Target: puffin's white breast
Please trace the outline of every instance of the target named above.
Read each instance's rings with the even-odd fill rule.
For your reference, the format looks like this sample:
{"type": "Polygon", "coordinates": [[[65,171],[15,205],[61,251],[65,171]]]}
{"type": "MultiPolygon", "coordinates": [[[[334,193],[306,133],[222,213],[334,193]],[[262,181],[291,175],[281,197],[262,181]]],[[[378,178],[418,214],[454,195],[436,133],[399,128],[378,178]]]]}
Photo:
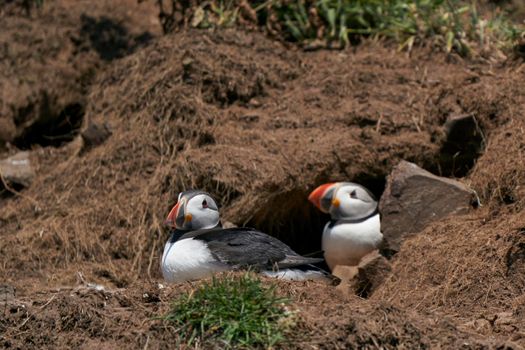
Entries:
{"type": "Polygon", "coordinates": [[[216,260],[211,254],[205,242],[191,238],[187,238],[172,243],[168,242],[165,246],[161,262],[161,268],[164,279],[169,282],[180,282],[199,279],[211,276],[215,273],[228,270],[228,266],[216,260]]]}
{"type": "Polygon", "coordinates": [[[380,216],[378,214],[362,222],[356,223],[346,223],[343,221],[336,222],[331,228],[329,223],[324,227],[322,242],[322,247],[326,261],[331,270],[338,265],[357,265],[362,257],[377,248],[383,237],[380,228],[380,216]]]}

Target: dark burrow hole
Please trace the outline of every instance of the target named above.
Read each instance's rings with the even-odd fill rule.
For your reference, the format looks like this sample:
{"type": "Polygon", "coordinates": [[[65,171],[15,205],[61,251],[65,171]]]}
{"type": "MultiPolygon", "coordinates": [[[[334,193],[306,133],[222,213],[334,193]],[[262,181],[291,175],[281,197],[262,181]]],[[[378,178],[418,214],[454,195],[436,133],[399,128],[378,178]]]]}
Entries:
{"type": "Polygon", "coordinates": [[[512,273],[518,274],[522,273],[525,269],[525,239],[524,241],[525,228],[521,228],[511,236],[511,244],[506,254],[505,261],[507,269],[506,273],[508,277],[512,273]]]}
{"type": "MultiPolygon", "coordinates": [[[[321,212],[308,201],[308,194],[316,188],[312,188],[307,192],[299,190],[294,190],[274,196],[273,200],[255,214],[253,219],[245,225],[249,227],[255,227],[262,231],[278,238],[287,244],[298,253],[306,255],[314,254],[317,257],[322,257],[321,250],[321,244],[322,234],[324,227],[330,220],[330,216],[321,212]]],[[[359,174],[355,178],[348,180],[361,184],[367,188],[379,199],[384,190],[386,181],[386,174],[359,174]]]]}
{"type": "Polygon", "coordinates": [[[442,145],[436,162],[428,166],[427,170],[437,175],[448,177],[453,177],[460,178],[466,176],[474,166],[476,161],[483,152],[486,144],[485,133],[481,125],[479,124],[474,114],[468,114],[449,118],[444,127],[446,138],[442,145]]]}
{"type": "Polygon", "coordinates": [[[128,55],[134,52],[139,48],[147,45],[153,40],[153,35],[147,31],[136,35],[129,33],[126,27],[110,18],[103,16],[99,18],[95,18],[85,14],[80,15],[81,28],[78,37],[72,37],[73,42],[79,51],[86,51],[93,50],[98,53],[99,57],[105,61],[111,61],[128,55]]]}
{"type": "MultiPolygon", "coordinates": [[[[254,216],[255,217],[244,226],[254,227],[279,239],[288,245],[294,250],[300,254],[313,257],[323,258],[321,246],[322,234],[325,224],[330,220],[330,216],[319,211],[307,199],[308,193],[301,191],[291,191],[277,196],[254,216]]],[[[328,270],[328,268],[324,262],[318,266],[328,270]]]]}
{"type": "Polygon", "coordinates": [[[356,295],[362,298],[366,299],[370,297],[372,293],[372,286],[370,282],[368,281],[359,280],[359,282],[356,287],[355,292],[356,295]]]}
{"type": "Polygon", "coordinates": [[[85,110],[83,104],[79,103],[73,103],[68,105],[64,108],[56,115],[46,113],[42,113],[34,123],[23,131],[21,135],[14,140],[14,145],[20,149],[29,149],[32,145],[36,145],[60,147],[66,143],[72,141],[78,134],[82,125],[85,110]]]}
{"type": "Polygon", "coordinates": [[[15,193],[11,190],[18,192],[22,191],[24,188],[24,186],[19,184],[8,184],[9,188],[5,187],[3,182],[0,181],[0,200],[9,198],[14,197],[15,193]]]}

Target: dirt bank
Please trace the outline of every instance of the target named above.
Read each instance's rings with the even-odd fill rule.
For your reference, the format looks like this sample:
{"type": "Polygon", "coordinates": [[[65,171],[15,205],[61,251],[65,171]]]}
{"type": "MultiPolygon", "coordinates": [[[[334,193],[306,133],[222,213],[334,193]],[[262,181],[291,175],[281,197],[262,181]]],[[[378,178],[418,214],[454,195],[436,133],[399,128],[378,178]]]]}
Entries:
{"type": "MultiPolygon", "coordinates": [[[[410,56],[378,43],[367,43],[345,51],[304,52],[286,48],[258,33],[229,30],[217,32],[185,31],[156,39],[111,58],[108,63],[89,49],[90,68],[104,64],[84,87],[78,80],[84,71],[69,63],[60,66],[73,73],[56,73],[61,82],[42,81],[56,92],[57,106],[67,106],[77,93],[82,97],[82,123],[106,123],[113,134],[104,144],[82,153],[79,138],[58,148],[33,145],[37,176],[31,187],[16,195],[4,195],[0,200],[0,257],[0,280],[17,288],[0,324],[0,336],[5,347],[40,347],[73,346],[119,348],[124,342],[157,348],[173,341],[174,331],[153,317],[167,310],[170,298],[189,286],[172,286],[159,291],[159,255],[167,236],[161,223],[180,190],[196,186],[214,194],[221,202],[223,218],[234,223],[252,225],[274,234],[302,253],[319,250],[321,228],[326,220],[305,200],[310,190],[323,181],[350,180],[362,183],[380,197],[388,173],[400,159],[409,160],[437,174],[459,177],[479,193],[483,207],[466,216],[451,218],[431,225],[421,234],[408,240],[393,261],[394,275],[368,300],[338,294],[332,287],[307,284],[282,284],[303,316],[301,337],[286,347],[319,348],[382,347],[431,348],[488,348],[516,344],[524,346],[523,297],[525,262],[522,210],[525,203],[524,112],[525,71],[519,62],[467,61],[427,49],[416,49],[410,56]],[[459,164],[449,161],[454,155],[446,143],[443,125],[450,116],[473,114],[484,136],[479,145],[483,152],[470,154],[459,164]],[[105,286],[105,292],[86,287],[87,282],[105,286]]],[[[56,56],[52,56],[25,72],[34,79],[56,56]]],[[[89,61],[71,53],[65,61],[89,61]]],[[[21,51],[7,52],[12,61],[22,56],[21,51]]],[[[15,140],[25,133],[17,128],[15,140]]]]}

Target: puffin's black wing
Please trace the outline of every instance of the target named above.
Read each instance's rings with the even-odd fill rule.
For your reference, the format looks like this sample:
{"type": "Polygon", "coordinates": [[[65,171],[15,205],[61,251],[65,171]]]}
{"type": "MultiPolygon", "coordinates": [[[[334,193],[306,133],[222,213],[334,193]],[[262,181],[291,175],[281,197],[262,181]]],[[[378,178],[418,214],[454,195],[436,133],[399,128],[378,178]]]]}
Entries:
{"type": "Polygon", "coordinates": [[[262,232],[249,228],[230,228],[226,229],[218,228],[217,229],[201,230],[190,232],[180,239],[191,238],[206,242],[213,256],[220,261],[234,267],[246,267],[250,266],[258,268],[270,269],[275,268],[282,269],[320,262],[324,259],[304,257],[296,253],[288,246],[279,240],[262,232]]]}

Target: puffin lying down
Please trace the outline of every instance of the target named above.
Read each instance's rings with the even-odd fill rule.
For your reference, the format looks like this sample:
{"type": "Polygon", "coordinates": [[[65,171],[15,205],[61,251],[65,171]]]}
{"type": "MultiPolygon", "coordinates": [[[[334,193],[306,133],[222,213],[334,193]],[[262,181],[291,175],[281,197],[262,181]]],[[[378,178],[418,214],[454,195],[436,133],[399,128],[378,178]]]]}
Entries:
{"type": "Polygon", "coordinates": [[[294,280],[319,279],[334,279],[327,272],[310,264],[321,262],[324,259],[305,257],[298,254],[280,240],[252,228],[222,228],[220,223],[218,207],[215,201],[207,192],[191,190],[179,194],[178,201],[169,214],[166,222],[172,229],[172,234],[165,246],[161,262],[161,268],[164,279],[169,282],[179,282],[204,278],[222,271],[244,269],[250,268],[268,276],[294,280]]]}

